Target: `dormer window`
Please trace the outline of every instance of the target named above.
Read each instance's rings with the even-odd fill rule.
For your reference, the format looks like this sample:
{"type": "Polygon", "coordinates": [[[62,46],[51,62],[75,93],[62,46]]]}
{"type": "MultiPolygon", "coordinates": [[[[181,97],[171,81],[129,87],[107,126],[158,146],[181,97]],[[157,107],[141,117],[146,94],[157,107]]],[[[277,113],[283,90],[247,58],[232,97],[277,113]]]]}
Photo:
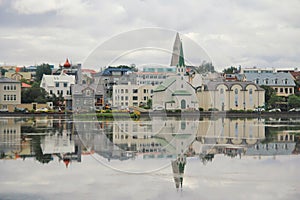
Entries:
{"type": "Polygon", "coordinates": [[[259,84],[259,79],[257,78],[256,80],[256,84],[259,84]]]}
{"type": "Polygon", "coordinates": [[[278,79],[276,78],[275,80],[275,84],[278,84],[278,79]]]}
{"type": "Polygon", "coordinates": [[[269,84],[269,80],[268,77],[265,81],[266,84],[269,84]]]}
{"type": "Polygon", "coordinates": [[[288,84],[288,80],[286,78],[284,81],[285,84],[288,84]]]}

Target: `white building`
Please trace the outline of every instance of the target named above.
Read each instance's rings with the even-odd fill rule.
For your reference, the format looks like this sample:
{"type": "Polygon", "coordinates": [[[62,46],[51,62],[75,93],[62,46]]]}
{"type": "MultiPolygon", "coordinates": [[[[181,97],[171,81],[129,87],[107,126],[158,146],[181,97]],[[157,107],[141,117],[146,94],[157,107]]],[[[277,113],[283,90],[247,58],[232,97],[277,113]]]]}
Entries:
{"type": "Polygon", "coordinates": [[[146,104],[148,100],[152,98],[154,86],[150,85],[131,85],[129,82],[128,85],[113,85],[112,104],[114,106],[138,106],[142,104],[146,104]]]}
{"type": "Polygon", "coordinates": [[[59,75],[46,75],[44,74],[41,81],[40,87],[44,88],[49,95],[55,94],[57,96],[62,95],[65,99],[70,97],[72,94],[71,89],[71,85],[75,84],[75,76],[73,75],[69,75],[62,73],[59,75]]]}
{"type": "Polygon", "coordinates": [[[16,106],[20,104],[21,104],[21,82],[8,78],[4,77],[0,77],[0,109],[3,110],[13,111],[16,106]]]}
{"type": "Polygon", "coordinates": [[[231,81],[225,82],[215,81],[211,81],[204,85],[203,84],[203,88],[197,90],[197,95],[199,103],[199,107],[205,110],[216,109],[220,111],[237,110],[253,110],[254,108],[264,106],[265,100],[265,92],[262,88],[255,84],[251,82],[245,82],[231,81]]]}
{"type": "Polygon", "coordinates": [[[168,67],[164,66],[165,67],[152,67],[148,66],[150,67],[144,67],[142,71],[134,73],[137,75],[136,80],[138,85],[146,85],[144,84],[151,85],[158,85],[162,83],[167,77],[172,76],[176,74],[176,67],[172,66],[168,67]]]}

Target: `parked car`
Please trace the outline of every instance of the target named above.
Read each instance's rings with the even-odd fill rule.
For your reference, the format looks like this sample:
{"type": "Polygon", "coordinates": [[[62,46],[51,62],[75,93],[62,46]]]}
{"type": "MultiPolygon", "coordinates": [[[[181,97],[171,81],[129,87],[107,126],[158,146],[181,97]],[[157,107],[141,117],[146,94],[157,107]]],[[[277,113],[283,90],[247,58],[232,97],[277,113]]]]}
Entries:
{"type": "Polygon", "coordinates": [[[159,105],[154,107],[153,106],[153,111],[160,111],[164,110],[164,107],[159,105]]]}
{"type": "Polygon", "coordinates": [[[261,112],[265,111],[265,109],[260,107],[258,107],[253,110],[256,112],[261,112]]]}
{"type": "Polygon", "coordinates": [[[14,112],[28,113],[28,109],[26,108],[21,108],[15,107],[14,112]]]}
{"type": "Polygon", "coordinates": [[[49,109],[47,108],[40,108],[35,110],[37,111],[35,112],[49,112],[49,109]]]}
{"type": "Polygon", "coordinates": [[[5,108],[1,109],[0,108],[0,112],[8,112],[8,109],[3,109],[5,108]]]}
{"type": "Polygon", "coordinates": [[[289,112],[300,112],[300,108],[293,108],[289,110],[287,111],[289,112]]]}
{"type": "Polygon", "coordinates": [[[279,108],[276,108],[269,110],[269,112],[281,112],[281,109],[279,108]]]}

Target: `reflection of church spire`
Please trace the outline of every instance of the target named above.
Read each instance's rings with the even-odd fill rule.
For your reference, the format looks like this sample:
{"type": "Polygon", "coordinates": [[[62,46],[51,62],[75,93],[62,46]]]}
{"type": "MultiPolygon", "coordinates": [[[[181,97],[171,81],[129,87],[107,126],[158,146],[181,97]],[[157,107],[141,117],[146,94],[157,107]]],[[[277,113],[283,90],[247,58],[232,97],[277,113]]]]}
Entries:
{"type": "Polygon", "coordinates": [[[179,189],[180,186],[182,188],[183,181],[183,177],[185,165],[186,163],[186,159],[185,155],[182,154],[178,156],[177,159],[171,162],[172,166],[173,174],[176,188],[179,189]]]}

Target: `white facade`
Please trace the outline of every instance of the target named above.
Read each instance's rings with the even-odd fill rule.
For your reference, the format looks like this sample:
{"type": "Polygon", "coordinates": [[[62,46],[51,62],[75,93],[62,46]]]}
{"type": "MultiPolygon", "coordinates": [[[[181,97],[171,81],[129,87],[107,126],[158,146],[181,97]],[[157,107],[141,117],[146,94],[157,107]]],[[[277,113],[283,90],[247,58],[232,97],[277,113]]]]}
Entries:
{"type": "Polygon", "coordinates": [[[194,88],[186,81],[187,76],[172,76],[165,80],[162,84],[155,88],[153,98],[153,106],[162,106],[167,110],[181,109],[182,110],[194,110],[198,109],[198,101],[195,92],[194,88]]]}
{"type": "Polygon", "coordinates": [[[73,75],[68,75],[63,73],[59,75],[46,75],[44,74],[41,82],[40,87],[44,88],[47,92],[50,95],[54,94],[59,97],[60,93],[64,98],[72,96],[71,95],[71,85],[75,84],[75,76],[73,75]]]}
{"type": "Polygon", "coordinates": [[[132,106],[138,106],[141,104],[146,104],[148,100],[152,98],[154,86],[150,85],[131,85],[130,83],[127,85],[115,85],[113,86],[112,103],[113,106],[127,106],[125,107],[132,106]]]}
{"type": "Polygon", "coordinates": [[[265,100],[265,91],[257,85],[251,82],[232,82],[234,81],[226,82],[215,82],[211,81],[204,85],[202,89],[197,91],[197,95],[199,103],[199,107],[205,110],[216,109],[220,111],[237,110],[253,110],[254,108],[264,106],[265,100]]]}

